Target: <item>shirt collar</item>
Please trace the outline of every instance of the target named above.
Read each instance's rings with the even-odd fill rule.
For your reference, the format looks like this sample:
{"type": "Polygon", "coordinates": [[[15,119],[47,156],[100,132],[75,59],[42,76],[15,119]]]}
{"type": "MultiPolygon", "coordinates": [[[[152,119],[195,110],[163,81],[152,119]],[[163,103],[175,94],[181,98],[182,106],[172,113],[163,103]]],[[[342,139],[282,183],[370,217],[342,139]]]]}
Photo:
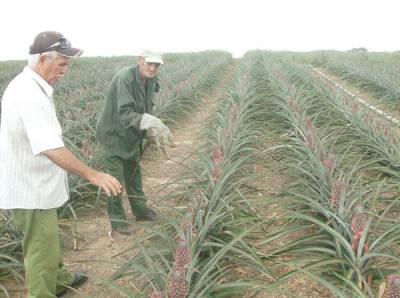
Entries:
{"type": "Polygon", "coordinates": [[[41,76],[34,71],[28,66],[26,66],[23,72],[25,73],[33,79],[41,86],[48,96],[50,98],[52,97],[54,88],[46,82],[41,76]]]}

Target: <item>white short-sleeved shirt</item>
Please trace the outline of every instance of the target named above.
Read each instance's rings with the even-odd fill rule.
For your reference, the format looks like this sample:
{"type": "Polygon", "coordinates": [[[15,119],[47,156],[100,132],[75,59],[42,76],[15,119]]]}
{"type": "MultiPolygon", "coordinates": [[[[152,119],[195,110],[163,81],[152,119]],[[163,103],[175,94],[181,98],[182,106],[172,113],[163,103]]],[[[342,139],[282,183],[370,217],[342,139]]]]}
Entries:
{"type": "Polygon", "coordinates": [[[47,157],[40,153],[46,150],[64,147],[61,127],[57,118],[52,98],[53,88],[29,67],[25,67],[22,73],[12,80],[6,89],[1,104],[0,145],[0,209],[47,209],[59,207],[68,200],[67,173],[47,157]]]}

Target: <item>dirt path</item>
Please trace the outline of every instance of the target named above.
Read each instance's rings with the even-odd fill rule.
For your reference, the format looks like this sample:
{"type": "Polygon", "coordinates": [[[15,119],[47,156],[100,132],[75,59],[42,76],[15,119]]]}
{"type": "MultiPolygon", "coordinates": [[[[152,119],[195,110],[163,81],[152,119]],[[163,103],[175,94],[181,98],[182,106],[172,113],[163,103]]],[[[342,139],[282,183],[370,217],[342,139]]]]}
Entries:
{"type": "MultiPolygon", "coordinates": [[[[335,82],[348,91],[354,95],[354,97],[362,100],[385,113],[387,116],[392,117],[394,121],[400,121],[400,112],[390,107],[388,101],[382,100],[379,99],[370,92],[361,89],[355,86],[346,80],[332,73],[328,70],[320,67],[315,67],[315,69],[319,71],[329,79],[335,82]]],[[[340,89],[339,86],[335,88],[340,89]]],[[[379,116],[384,117],[383,114],[379,116]]]]}
{"type": "MultiPolygon", "coordinates": [[[[116,255],[133,245],[133,236],[125,236],[118,234],[113,235],[113,242],[108,235],[109,222],[104,209],[81,217],[79,227],[80,235],[85,238],[78,243],[78,250],[72,250],[72,244],[67,234],[64,255],[64,261],[67,267],[71,270],[83,271],[89,273],[90,279],[80,290],[86,295],[100,297],[125,297],[99,284],[98,278],[106,278],[114,272],[120,262],[128,260],[132,255],[134,250],[130,250],[129,254],[116,255]]],[[[217,100],[223,96],[224,88],[234,72],[236,66],[232,66],[227,69],[213,92],[202,100],[202,104],[195,109],[191,116],[181,121],[172,131],[176,147],[167,149],[170,159],[166,160],[163,154],[146,154],[142,160],[144,189],[148,197],[149,205],[159,213],[164,213],[161,204],[153,205],[157,198],[172,190],[173,184],[165,188],[165,184],[183,171],[185,166],[193,159],[193,149],[201,145],[200,131],[205,121],[217,100]],[[202,107],[207,106],[206,110],[202,107]]],[[[124,206],[127,213],[128,219],[134,220],[134,216],[129,211],[127,200],[124,200],[124,206]]],[[[65,297],[82,297],[81,294],[69,292],[65,297]]],[[[123,286],[134,287],[129,281],[122,281],[123,286]]],[[[71,223],[63,223],[67,226],[71,223]]]]}

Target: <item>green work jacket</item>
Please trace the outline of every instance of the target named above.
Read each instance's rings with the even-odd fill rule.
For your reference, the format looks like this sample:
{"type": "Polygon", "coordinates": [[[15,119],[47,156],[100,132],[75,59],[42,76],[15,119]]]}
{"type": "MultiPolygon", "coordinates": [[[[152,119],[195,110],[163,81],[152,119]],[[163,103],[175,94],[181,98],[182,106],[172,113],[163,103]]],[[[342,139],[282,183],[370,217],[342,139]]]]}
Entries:
{"type": "Polygon", "coordinates": [[[148,79],[145,84],[142,84],[140,76],[140,69],[138,65],[134,65],[120,70],[112,79],[105,103],[101,112],[97,123],[96,134],[97,141],[102,145],[107,154],[115,155],[128,160],[138,160],[140,157],[140,147],[145,134],[144,130],[140,130],[140,122],[144,113],[152,114],[154,105],[153,101],[154,95],[159,90],[158,77],[148,79]]]}

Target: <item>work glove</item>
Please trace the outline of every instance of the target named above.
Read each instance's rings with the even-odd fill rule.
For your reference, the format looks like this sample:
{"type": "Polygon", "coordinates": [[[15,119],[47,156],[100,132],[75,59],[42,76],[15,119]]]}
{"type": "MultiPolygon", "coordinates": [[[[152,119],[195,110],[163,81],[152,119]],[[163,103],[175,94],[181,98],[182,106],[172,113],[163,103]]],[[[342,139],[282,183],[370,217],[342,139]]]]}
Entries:
{"type": "Polygon", "coordinates": [[[173,138],[172,134],[167,126],[158,118],[150,114],[144,113],[140,123],[140,129],[146,130],[146,137],[155,142],[158,149],[162,145],[173,145],[173,138]]]}

